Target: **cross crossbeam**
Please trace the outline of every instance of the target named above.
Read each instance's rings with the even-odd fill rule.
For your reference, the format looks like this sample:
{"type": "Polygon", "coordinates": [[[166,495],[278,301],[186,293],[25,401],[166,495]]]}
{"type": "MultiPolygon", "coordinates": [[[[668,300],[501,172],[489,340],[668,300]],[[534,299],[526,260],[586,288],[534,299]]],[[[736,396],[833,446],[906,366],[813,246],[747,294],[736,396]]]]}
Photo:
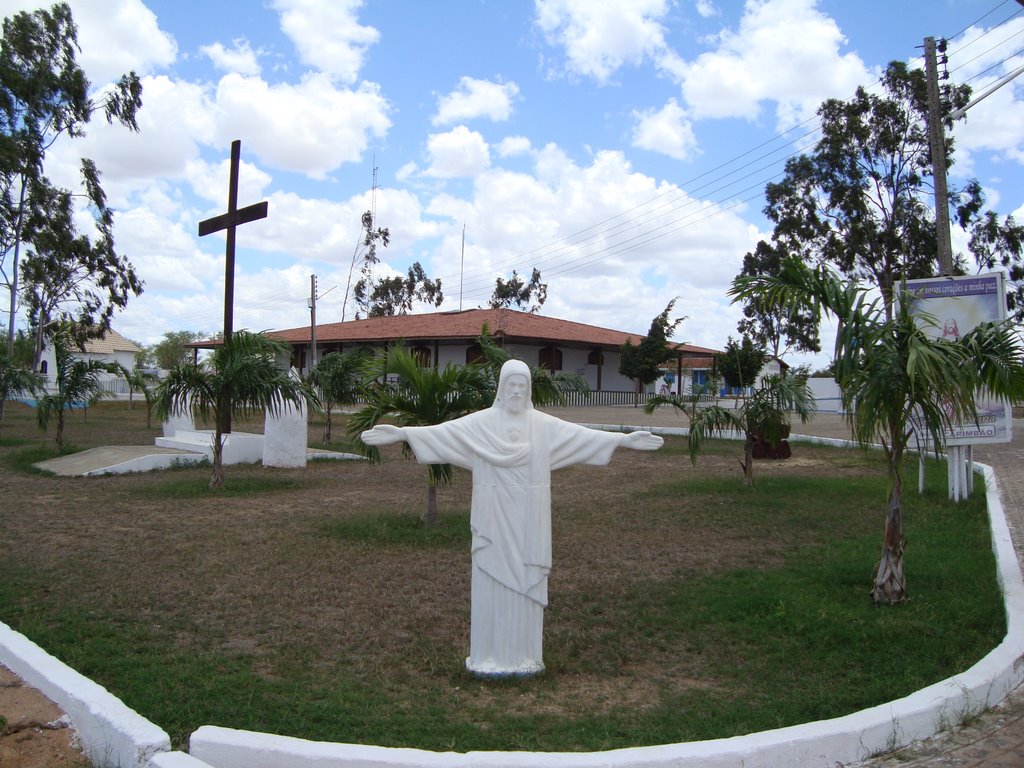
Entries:
{"type": "Polygon", "coordinates": [[[199,222],[198,233],[200,237],[222,230],[227,230],[225,260],[224,343],[230,342],[233,331],[233,306],[235,250],[235,231],[237,226],[267,217],[269,204],[265,201],[239,209],[237,205],[238,182],[241,140],[234,140],[231,146],[230,175],[229,182],[228,209],[226,213],[199,222]]]}
{"type": "Polygon", "coordinates": [[[204,236],[211,233],[267,217],[268,213],[268,202],[264,201],[232,212],[225,213],[200,222],[198,230],[199,236],[204,236]]]}

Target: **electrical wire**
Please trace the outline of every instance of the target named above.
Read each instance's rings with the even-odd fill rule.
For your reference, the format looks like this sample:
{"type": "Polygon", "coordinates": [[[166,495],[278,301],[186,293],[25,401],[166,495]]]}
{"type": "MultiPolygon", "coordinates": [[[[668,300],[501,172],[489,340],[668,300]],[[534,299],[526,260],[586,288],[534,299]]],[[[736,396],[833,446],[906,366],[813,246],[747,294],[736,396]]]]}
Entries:
{"type": "MultiPolygon", "coordinates": [[[[463,294],[470,296],[490,296],[477,287],[486,279],[475,275],[487,273],[487,282],[504,268],[516,268],[533,257],[533,266],[548,276],[564,274],[587,268],[607,259],[634,251],[670,235],[723,214],[737,205],[758,199],[761,195],[756,194],[732,204],[727,204],[728,196],[710,201],[698,199],[697,194],[707,197],[730,187],[723,181],[736,173],[735,169],[724,174],[718,173],[752,155],[756,156],[742,167],[747,167],[771,157],[778,150],[757,154],[761,150],[785,139],[789,147],[815,134],[820,125],[808,130],[795,139],[786,137],[794,130],[819,122],[817,115],[730,159],[639,204],[562,238],[483,267],[471,270],[468,279],[465,272],[461,275],[463,294]],[[694,205],[707,207],[710,203],[715,208],[712,212],[698,218],[696,214],[680,215],[683,210],[694,205]],[[653,208],[649,206],[675,192],[685,195],[683,203],[663,202],[653,208]],[[610,237],[637,230],[632,236],[596,247],[596,243],[608,241],[610,237]],[[705,183],[687,192],[683,188],[701,179],[708,179],[705,183]],[[588,244],[595,247],[584,254],[569,256],[588,244]],[[665,220],[664,215],[654,213],[666,207],[673,218],[665,220]]],[[[995,32],[1004,24],[1024,12],[1021,8],[956,51],[964,51],[995,32]]],[[[979,24],[1012,0],[1005,0],[951,37],[957,37],[979,24]]],[[[1016,37],[1020,32],[1011,35],[968,61],[973,61],[1016,37]]],[[[764,177],[746,190],[763,186],[783,172],[779,172],[769,177],[764,177]]],[[[774,164],[768,163],[758,168],[758,172],[769,170],[774,164]]],[[[798,150],[787,154],[785,159],[801,154],[798,150]]],[[[866,89],[879,85],[880,79],[866,89]]],[[[454,279],[451,275],[442,279],[454,279]]]]}

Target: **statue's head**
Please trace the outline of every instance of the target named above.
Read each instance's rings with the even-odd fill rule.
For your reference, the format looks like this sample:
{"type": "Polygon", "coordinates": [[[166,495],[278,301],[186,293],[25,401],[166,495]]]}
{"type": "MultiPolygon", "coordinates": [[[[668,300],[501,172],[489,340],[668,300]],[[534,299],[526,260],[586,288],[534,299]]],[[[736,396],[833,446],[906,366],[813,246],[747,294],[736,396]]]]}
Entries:
{"type": "Polygon", "coordinates": [[[531,374],[530,369],[523,361],[511,359],[504,363],[500,371],[497,395],[494,402],[495,406],[514,413],[533,408],[531,389],[531,374]]]}

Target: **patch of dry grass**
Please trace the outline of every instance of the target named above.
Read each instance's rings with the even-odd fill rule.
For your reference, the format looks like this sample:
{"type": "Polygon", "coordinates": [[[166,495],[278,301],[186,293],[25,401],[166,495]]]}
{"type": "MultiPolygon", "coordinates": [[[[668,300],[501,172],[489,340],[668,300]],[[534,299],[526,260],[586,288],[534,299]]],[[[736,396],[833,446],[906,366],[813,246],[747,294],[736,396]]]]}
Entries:
{"type": "MultiPolygon", "coordinates": [[[[801,551],[830,552],[840,542],[878,535],[881,519],[845,488],[788,513],[786,500],[742,490],[733,451],[713,447],[692,467],[681,442],[672,440],[657,454],[621,450],[608,467],[573,467],[557,472],[553,486],[554,560],[545,630],[546,676],[526,683],[484,684],[467,676],[462,665],[469,646],[469,537],[428,545],[380,542],[371,535],[343,535],[340,523],[371,515],[418,514],[426,502],[426,470],[389,449],[378,467],[361,462],[315,462],[300,470],[228,466],[227,487],[269,477],[281,481],[277,490],[235,495],[176,495],[176,487],[206,486],[208,467],[97,478],[60,478],[3,470],[0,476],[0,577],[13,591],[5,621],[45,631],[73,613],[83,628],[121,624],[158,650],[135,671],[82,654],[81,665],[179,738],[205,722],[330,739],[449,748],[596,748],[743,731],[732,715],[702,731],[681,710],[749,694],[726,645],[685,634],[686,616],[662,620],[680,588],[741,570],[771,570],[801,551]],[[230,668],[207,695],[223,703],[166,700],[187,694],[160,674],[161,655],[230,668]],[[301,689],[278,709],[265,702],[289,684],[301,689]],[[159,702],[141,691],[172,690],[159,702]]],[[[70,421],[67,438],[76,445],[150,444],[158,432],[145,429],[145,411],[107,402],[70,421]]],[[[876,477],[880,468],[861,454],[800,445],[794,461],[758,464],[756,479],[786,478],[799,484],[817,476],[876,477]]],[[[0,459],[49,439],[36,430],[30,409],[9,404],[0,459]]],[[[438,493],[442,513],[468,524],[470,476],[457,469],[454,483],[438,493]]],[[[873,551],[863,557],[863,582],[836,588],[844,601],[865,602],[873,551]]],[[[73,634],[56,632],[63,652],[76,654],[73,634]]],[[[193,675],[183,660],[180,674],[169,660],[166,675],[193,675]]],[[[310,424],[310,442],[320,439],[321,424],[310,424]]],[[[258,426],[236,423],[235,429],[260,431],[258,426]]]]}

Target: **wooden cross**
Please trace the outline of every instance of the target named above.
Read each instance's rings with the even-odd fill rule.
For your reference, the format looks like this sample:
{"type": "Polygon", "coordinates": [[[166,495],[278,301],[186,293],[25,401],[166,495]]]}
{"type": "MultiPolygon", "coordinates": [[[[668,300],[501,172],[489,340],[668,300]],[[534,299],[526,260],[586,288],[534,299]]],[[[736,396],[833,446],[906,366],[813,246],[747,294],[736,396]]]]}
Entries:
{"type": "Polygon", "coordinates": [[[235,232],[238,225],[267,217],[268,213],[268,203],[264,201],[241,209],[237,209],[238,183],[240,152],[240,140],[234,140],[231,146],[231,151],[228,208],[227,213],[199,222],[197,234],[201,237],[222,230],[227,229],[226,246],[224,319],[224,344],[230,343],[233,330],[233,304],[235,248],[235,232]]]}
{"type": "MultiPolygon", "coordinates": [[[[230,343],[233,331],[233,308],[235,245],[235,232],[238,225],[267,217],[269,204],[265,201],[241,209],[237,208],[238,181],[240,154],[240,140],[234,140],[231,146],[230,177],[229,181],[228,212],[200,222],[198,226],[198,233],[200,237],[222,230],[227,229],[226,246],[224,316],[224,326],[223,341],[225,345],[230,343]]],[[[223,413],[218,414],[223,434],[231,434],[231,410],[228,406],[223,413]]],[[[230,392],[228,398],[230,403],[230,392]]]]}

